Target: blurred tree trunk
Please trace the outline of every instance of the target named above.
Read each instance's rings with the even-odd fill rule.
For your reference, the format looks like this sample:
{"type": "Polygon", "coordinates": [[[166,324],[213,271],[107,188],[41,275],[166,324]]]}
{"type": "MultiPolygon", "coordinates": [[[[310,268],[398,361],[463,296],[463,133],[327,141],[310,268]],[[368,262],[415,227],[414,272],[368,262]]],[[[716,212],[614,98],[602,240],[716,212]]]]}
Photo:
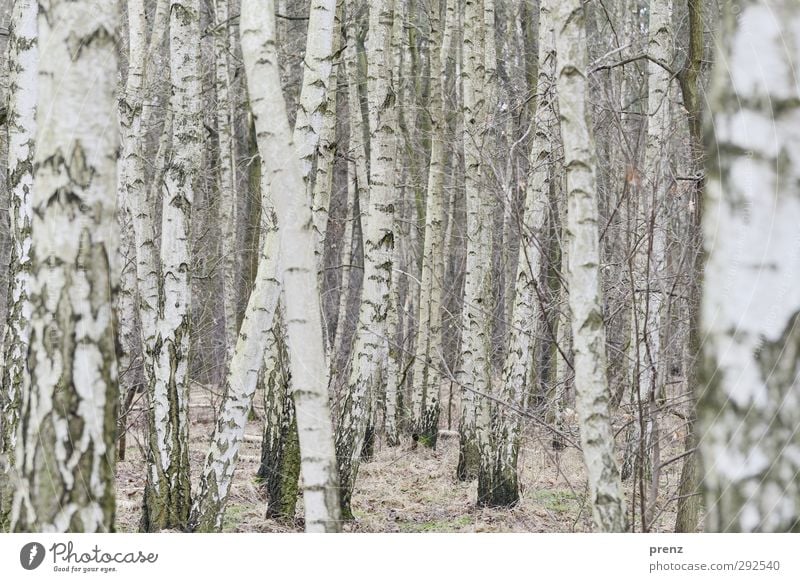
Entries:
{"type": "Polygon", "coordinates": [[[609,414],[609,389],[606,377],[606,347],[605,328],[601,306],[598,197],[596,185],[594,144],[587,124],[586,101],[586,52],[585,9],[581,0],[547,0],[553,3],[555,18],[557,65],[557,84],[559,99],[560,122],[567,181],[569,248],[569,268],[567,276],[573,343],[577,413],[579,418],[583,454],[587,469],[592,510],[596,528],[601,531],[623,531],[627,528],[622,488],[614,452],[614,441],[609,414]]]}
{"type": "Polygon", "coordinates": [[[22,390],[27,373],[27,355],[31,332],[30,323],[32,305],[30,301],[32,268],[31,246],[32,202],[34,182],[34,155],[38,82],[37,77],[39,64],[37,24],[38,4],[35,0],[18,0],[14,3],[9,34],[9,55],[8,140],[8,185],[10,197],[10,220],[11,254],[9,264],[9,284],[3,342],[2,381],[0,390],[0,532],[8,531],[13,493],[12,476],[15,469],[15,451],[22,390]]]}
{"type": "Polygon", "coordinates": [[[161,239],[161,274],[158,283],[158,314],[153,352],[153,379],[150,390],[148,466],[141,525],[142,531],[156,531],[167,528],[184,528],[188,521],[190,506],[188,419],[189,378],[188,373],[191,293],[190,246],[191,211],[199,176],[203,139],[201,112],[200,45],[200,0],[172,0],[170,12],[170,59],[172,94],[171,106],[173,113],[172,158],[164,177],[162,201],[161,232],[170,234],[161,239]]]}
{"type": "Polygon", "coordinates": [[[703,468],[702,482],[705,495],[707,531],[738,532],[800,532],[800,491],[797,428],[800,423],[800,405],[797,390],[800,298],[796,292],[800,282],[797,266],[797,226],[800,221],[800,134],[796,129],[800,108],[800,91],[790,75],[800,64],[798,45],[785,43],[800,29],[800,7],[797,2],[784,0],[767,3],[751,0],[739,4],[740,12],[727,11],[718,36],[718,62],[728,64],[715,70],[711,82],[711,122],[707,126],[707,184],[702,222],[706,257],[702,309],[702,382],[698,389],[698,427],[703,468]],[[752,66],[759,62],[772,64],[767,68],[752,66]]]}
{"type": "Polygon", "coordinates": [[[33,198],[30,296],[31,320],[28,371],[23,381],[17,465],[19,469],[11,526],[17,532],[109,532],[114,530],[115,498],[114,487],[116,417],[119,398],[114,333],[113,302],[119,275],[115,185],[117,175],[118,133],[108,130],[108,120],[115,117],[117,81],[118,4],[93,0],[70,2],[57,0],[40,6],[38,27],[41,50],[37,110],[41,112],[37,125],[33,198]],[[76,43],[82,48],[76,54],[72,48],[76,43]]]}

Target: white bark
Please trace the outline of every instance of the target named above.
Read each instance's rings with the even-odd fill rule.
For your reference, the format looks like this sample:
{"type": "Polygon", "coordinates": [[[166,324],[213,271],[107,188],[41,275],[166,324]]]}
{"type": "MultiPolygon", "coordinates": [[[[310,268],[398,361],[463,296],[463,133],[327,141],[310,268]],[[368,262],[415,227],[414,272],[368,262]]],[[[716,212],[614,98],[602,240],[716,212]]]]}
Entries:
{"type": "MultiPolygon", "coordinates": [[[[330,56],[326,57],[332,64],[327,83],[324,107],[322,114],[322,125],[318,139],[318,149],[312,199],[312,207],[313,221],[316,239],[315,255],[321,274],[323,263],[330,201],[333,184],[333,169],[337,143],[336,135],[337,123],[337,82],[339,66],[333,61],[340,49],[341,39],[339,17],[334,19],[330,33],[333,38],[330,50],[330,56]]],[[[328,29],[314,31],[315,38],[321,35],[328,34],[328,29]]],[[[325,11],[324,26],[328,26],[328,15],[325,11]]],[[[326,344],[330,350],[330,342],[326,344]]]]}
{"type": "Polygon", "coordinates": [[[202,157],[203,135],[201,115],[200,41],[200,23],[199,0],[172,0],[169,26],[173,123],[173,153],[171,162],[164,176],[161,232],[170,234],[161,239],[161,269],[156,336],[152,351],[153,379],[150,394],[151,405],[147,479],[141,528],[146,531],[185,526],[189,516],[190,498],[188,437],[188,367],[191,293],[190,242],[191,211],[202,157]]]}
{"type": "Polygon", "coordinates": [[[3,342],[2,381],[0,396],[0,531],[7,531],[12,490],[9,485],[15,462],[15,452],[20,404],[20,393],[27,370],[26,356],[30,338],[31,305],[30,301],[32,200],[34,179],[34,149],[36,129],[36,117],[38,58],[37,20],[38,4],[35,0],[18,0],[14,3],[9,34],[9,94],[7,115],[8,137],[8,184],[10,199],[10,218],[11,252],[9,267],[9,288],[3,342]]]}
{"type": "Polygon", "coordinates": [[[368,78],[368,97],[370,132],[369,202],[364,233],[364,284],[348,385],[344,395],[336,438],[337,457],[342,488],[342,509],[345,518],[351,518],[350,503],[371,408],[370,399],[378,397],[386,379],[385,345],[392,279],[394,192],[394,171],[396,118],[390,81],[391,41],[394,16],[393,0],[370,3],[370,29],[367,42],[368,78]]]}
{"type": "Polygon", "coordinates": [[[601,306],[600,259],[598,221],[598,208],[593,141],[588,129],[586,105],[586,40],[584,5],[581,0],[550,0],[555,18],[557,62],[557,85],[559,100],[560,121],[567,181],[569,252],[568,286],[573,338],[576,402],[581,432],[581,442],[588,475],[591,503],[596,529],[603,531],[624,531],[626,527],[622,488],[614,452],[614,442],[609,415],[609,392],[606,375],[605,328],[601,306]]]}
{"type": "Polygon", "coordinates": [[[231,66],[229,62],[231,51],[231,34],[229,0],[214,0],[214,16],[215,22],[214,35],[216,110],[217,131],[219,138],[219,215],[221,234],[221,266],[223,282],[223,305],[225,320],[226,363],[230,361],[234,352],[238,327],[238,307],[240,283],[238,278],[237,217],[238,198],[234,126],[235,114],[233,101],[231,97],[231,66]]]}
{"type": "Polygon", "coordinates": [[[414,386],[412,397],[412,429],[422,444],[435,448],[438,435],[439,399],[441,376],[440,369],[442,353],[441,306],[444,278],[444,182],[447,148],[445,144],[447,125],[443,92],[455,15],[455,0],[445,0],[445,22],[441,22],[439,1],[433,2],[430,10],[432,70],[430,101],[431,121],[431,151],[428,175],[424,243],[418,320],[419,324],[413,374],[414,386]]]}
{"type": "MultiPolygon", "coordinates": [[[[155,107],[150,85],[158,75],[160,67],[147,69],[154,63],[153,52],[162,47],[168,23],[170,0],[159,0],[149,43],[146,51],[144,32],[145,22],[144,3],[140,0],[130,0],[128,4],[129,36],[129,58],[126,85],[119,103],[119,120],[121,128],[121,150],[119,166],[118,197],[126,203],[121,208],[125,213],[129,212],[134,236],[138,307],[145,361],[145,382],[152,383],[152,362],[148,361],[152,353],[156,325],[158,302],[158,249],[155,239],[153,219],[155,208],[155,197],[146,184],[145,169],[145,134],[155,107]]],[[[160,170],[157,169],[154,185],[160,188],[160,170]]],[[[163,168],[163,164],[157,164],[157,168],[163,168]]]]}
{"type": "MultiPolygon", "coordinates": [[[[541,319],[541,305],[537,283],[543,262],[544,241],[557,131],[557,116],[554,108],[555,78],[555,54],[553,22],[548,6],[543,4],[539,14],[537,104],[534,120],[534,136],[530,157],[531,173],[528,179],[512,313],[509,347],[503,369],[504,386],[501,400],[518,409],[524,408],[527,385],[532,373],[531,366],[537,333],[541,319]]],[[[493,444],[497,461],[490,467],[489,484],[481,501],[486,504],[499,506],[515,504],[519,498],[519,488],[517,468],[521,426],[519,414],[501,403],[497,411],[497,419],[493,427],[493,444]]]]}
{"type": "MultiPolygon", "coordinates": [[[[277,228],[266,231],[258,265],[254,289],[248,301],[234,353],[229,366],[225,387],[225,397],[220,411],[195,498],[188,527],[193,531],[218,531],[221,527],[225,503],[229,494],[239,448],[244,434],[248,416],[262,366],[267,337],[271,332],[280,291],[277,228]]],[[[261,197],[267,196],[265,188],[261,197]]]]}
{"type": "Polygon", "coordinates": [[[797,317],[800,308],[800,260],[797,243],[797,226],[800,221],[800,92],[793,73],[800,64],[800,51],[795,41],[800,25],[800,11],[796,2],[783,0],[768,3],[750,0],[740,3],[741,10],[736,18],[729,12],[718,37],[718,61],[728,66],[717,68],[712,79],[711,101],[712,123],[708,125],[707,185],[703,221],[706,261],[701,312],[702,346],[702,381],[698,389],[698,431],[702,461],[701,480],[705,494],[707,531],[775,532],[800,531],[800,443],[797,430],[800,425],[800,392],[797,385],[799,347],[797,317]]]}
{"type": "Polygon", "coordinates": [[[476,477],[485,437],[482,428],[485,424],[487,400],[478,394],[491,394],[491,362],[490,353],[491,331],[491,223],[487,197],[483,190],[483,163],[482,152],[486,129],[485,74],[484,35],[486,31],[480,0],[467,0],[465,4],[463,39],[463,96],[465,187],[467,222],[467,249],[462,330],[461,359],[458,378],[462,386],[461,442],[457,474],[460,479],[476,477]]]}
{"type": "Polygon", "coordinates": [[[305,190],[301,161],[296,155],[289,126],[285,103],[278,89],[281,85],[275,46],[275,12],[271,1],[262,6],[254,0],[243,0],[241,16],[241,39],[249,90],[262,159],[274,161],[270,179],[278,222],[282,262],[282,281],[285,293],[287,335],[300,446],[307,531],[336,531],[340,530],[338,488],[332,425],[328,406],[327,375],[320,314],[320,301],[315,257],[310,200],[302,195],[305,190]]]}
{"type": "Polygon", "coordinates": [[[31,331],[27,373],[24,378],[17,448],[18,481],[12,511],[12,526],[15,531],[68,532],[105,532],[113,530],[114,506],[115,427],[118,391],[112,302],[119,270],[115,191],[118,138],[115,126],[117,74],[118,4],[96,0],[70,1],[56,0],[41,5],[38,19],[40,60],[32,228],[31,331]]]}
{"type": "Polygon", "coordinates": [[[325,119],[326,104],[333,65],[333,44],[336,9],[336,0],[312,0],[311,4],[305,53],[303,57],[304,72],[293,136],[293,140],[300,160],[301,175],[306,187],[309,206],[311,202],[311,176],[325,119]]]}

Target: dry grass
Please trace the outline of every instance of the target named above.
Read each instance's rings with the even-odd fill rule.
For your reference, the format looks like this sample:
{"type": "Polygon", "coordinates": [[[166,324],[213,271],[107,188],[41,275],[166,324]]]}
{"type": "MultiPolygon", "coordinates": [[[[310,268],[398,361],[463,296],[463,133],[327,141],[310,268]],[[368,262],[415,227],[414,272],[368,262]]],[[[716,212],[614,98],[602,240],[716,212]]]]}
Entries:
{"type": "MultiPolygon", "coordinates": [[[[458,450],[458,439],[446,433],[440,440],[437,449],[412,448],[409,440],[395,448],[378,445],[374,459],[361,465],[353,500],[355,521],[345,523],[345,532],[581,532],[591,530],[591,513],[585,502],[587,490],[585,472],[579,451],[571,446],[560,452],[551,449],[549,434],[543,429],[529,426],[524,437],[520,458],[522,492],[520,504],[510,509],[476,507],[477,487],[475,481],[464,483],[454,479],[458,450]]],[[[303,530],[301,517],[291,524],[265,518],[266,496],[254,478],[259,464],[262,421],[255,419],[247,425],[247,437],[242,447],[223,526],[225,532],[298,532],[303,530]]],[[[139,418],[129,430],[127,459],[118,464],[117,530],[126,532],[137,531],[145,475],[141,449],[143,424],[139,418]]],[[[198,388],[192,396],[191,459],[195,487],[213,428],[213,409],[219,396],[198,388]]],[[[671,531],[674,526],[675,495],[681,463],[677,462],[666,467],[661,476],[660,508],[664,509],[656,522],[655,531],[671,531]]],[[[680,455],[682,444],[666,426],[662,460],[680,455]]],[[[630,480],[625,484],[629,507],[632,484],[630,480]]],[[[577,442],[577,426],[568,428],[577,442]]],[[[302,497],[298,504],[298,516],[302,516],[302,497]]],[[[620,417],[616,428],[623,425],[620,417]]]]}

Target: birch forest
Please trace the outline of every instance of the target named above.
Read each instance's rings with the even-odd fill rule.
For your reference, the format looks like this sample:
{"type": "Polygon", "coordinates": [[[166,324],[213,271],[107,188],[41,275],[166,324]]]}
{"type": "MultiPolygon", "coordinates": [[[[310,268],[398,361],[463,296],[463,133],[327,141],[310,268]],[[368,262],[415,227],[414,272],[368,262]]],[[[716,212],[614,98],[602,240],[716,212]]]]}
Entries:
{"type": "Polygon", "coordinates": [[[787,0],[0,0],[0,532],[800,532],[800,162],[800,3],[787,0]]]}

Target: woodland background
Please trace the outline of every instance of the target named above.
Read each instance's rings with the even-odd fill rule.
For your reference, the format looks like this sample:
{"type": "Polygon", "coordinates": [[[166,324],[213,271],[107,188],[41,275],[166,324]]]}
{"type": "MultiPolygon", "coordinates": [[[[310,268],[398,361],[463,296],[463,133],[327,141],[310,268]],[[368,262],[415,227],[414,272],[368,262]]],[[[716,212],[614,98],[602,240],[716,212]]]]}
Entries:
{"type": "Polygon", "coordinates": [[[796,391],[797,225],[798,85],[792,69],[800,56],[800,7],[788,0],[299,0],[79,0],[0,0],[2,257],[3,370],[2,527],[19,531],[296,531],[797,531],[800,527],[800,403],[796,391]],[[97,349],[88,377],[79,363],[83,344],[97,349]],[[86,251],[89,238],[102,247],[106,263],[86,251]]]}

